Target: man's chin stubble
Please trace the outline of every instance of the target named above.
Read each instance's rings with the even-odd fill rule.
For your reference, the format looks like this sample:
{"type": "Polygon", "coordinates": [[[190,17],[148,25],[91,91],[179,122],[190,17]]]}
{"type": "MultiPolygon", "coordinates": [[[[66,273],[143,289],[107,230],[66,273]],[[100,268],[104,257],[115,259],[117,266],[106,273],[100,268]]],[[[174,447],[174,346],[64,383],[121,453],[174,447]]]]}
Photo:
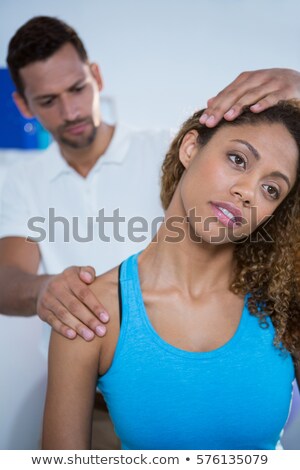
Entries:
{"type": "Polygon", "coordinates": [[[96,137],[97,130],[98,129],[94,128],[91,134],[81,141],[70,140],[62,136],[58,139],[60,143],[73,149],[84,149],[90,146],[94,141],[96,137]]]}

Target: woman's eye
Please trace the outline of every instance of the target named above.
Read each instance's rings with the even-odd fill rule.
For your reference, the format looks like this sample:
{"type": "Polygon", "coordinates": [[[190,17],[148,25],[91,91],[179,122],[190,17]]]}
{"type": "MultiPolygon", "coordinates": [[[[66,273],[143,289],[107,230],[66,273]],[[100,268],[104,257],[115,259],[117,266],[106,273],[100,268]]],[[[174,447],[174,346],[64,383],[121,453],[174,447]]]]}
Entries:
{"type": "Polygon", "coordinates": [[[278,189],[275,187],[267,184],[263,185],[263,186],[265,190],[268,194],[269,195],[274,199],[278,199],[280,197],[280,193],[278,189]]]}
{"type": "Polygon", "coordinates": [[[229,158],[235,165],[239,167],[246,168],[246,160],[242,157],[239,155],[235,154],[231,154],[230,153],[229,158]]]}

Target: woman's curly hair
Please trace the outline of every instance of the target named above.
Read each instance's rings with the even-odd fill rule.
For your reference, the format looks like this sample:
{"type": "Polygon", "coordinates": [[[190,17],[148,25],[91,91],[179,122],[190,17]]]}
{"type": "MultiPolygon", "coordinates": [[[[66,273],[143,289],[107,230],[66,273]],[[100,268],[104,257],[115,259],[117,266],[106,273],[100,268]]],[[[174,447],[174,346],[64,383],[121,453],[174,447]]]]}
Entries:
{"type": "MultiPolygon", "coordinates": [[[[248,306],[250,313],[258,317],[262,327],[267,326],[266,317],[270,316],[276,332],[274,344],[281,349],[285,348],[293,354],[299,354],[300,348],[300,164],[298,160],[297,176],[295,185],[287,196],[276,210],[267,225],[267,232],[270,239],[266,243],[264,230],[261,224],[251,236],[236,244],[235,248],[236,270],[231,289],[234,293],[244,295],[250,293],[248,300],[248,306]]],[[[247,109],[237,118],[233,121],[229,122],[223,119],[216,127],[210,128],[200,124],[199,119],[203,110],[197,112],[185,122],[174,139],[167,154],[162,167],[162,176],[161,199],[164,209],[168,208],[179,181],[185,169],[179,158],[179,149],[186,133],[194,129],[199,133],[198,142],[201,148],[206,145],[220,127],[279,123],[284,125],[296,142],[300,160],[300,112],[299,103],[283,101],[257,115],[247,109]]]]}

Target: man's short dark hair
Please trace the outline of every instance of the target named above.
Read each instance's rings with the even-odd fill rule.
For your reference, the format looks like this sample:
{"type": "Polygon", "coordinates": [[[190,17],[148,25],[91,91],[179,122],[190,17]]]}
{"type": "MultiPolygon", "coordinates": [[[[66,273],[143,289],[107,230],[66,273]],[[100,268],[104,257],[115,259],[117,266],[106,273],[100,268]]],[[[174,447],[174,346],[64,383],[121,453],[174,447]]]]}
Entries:
{"type": "Polygon", "coordinates": [[[61,20],[53,17],[42,16],[38,16],[31,19],[19,28],[10,41],[8,49],[7,61],[11,76],[16,86],[18,92],[24,97],[24,86],[19,72],[21,68],[25,67],[31,63],[48,59],[63,46],[68,43],[72,44],[83,62],[87,62],[88,58],[84,45],[74,29],[61,20]]]}

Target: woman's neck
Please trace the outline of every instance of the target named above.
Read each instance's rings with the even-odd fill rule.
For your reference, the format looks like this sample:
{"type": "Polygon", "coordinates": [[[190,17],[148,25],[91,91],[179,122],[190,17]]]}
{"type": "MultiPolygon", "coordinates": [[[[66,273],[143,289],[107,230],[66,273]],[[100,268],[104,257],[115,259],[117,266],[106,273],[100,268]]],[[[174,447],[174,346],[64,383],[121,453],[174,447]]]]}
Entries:
{"type": "Polygon", "coordinates": [[[185,293],[195,297],[205,293],[228,290],[233,278],[234,266],[234,260],[233,255],[234,245],[230,243],[219,245],[208,243],[198,238],[192,233],[190,224],[186,221],[177,208],[175,217],[174,210],[167,211],[165,219],[155,238],[140,257],[141,267],[145,264],[147,275],[147,283],[153,287],[161,285],[168,286],[177,286],[185,293]]]}

